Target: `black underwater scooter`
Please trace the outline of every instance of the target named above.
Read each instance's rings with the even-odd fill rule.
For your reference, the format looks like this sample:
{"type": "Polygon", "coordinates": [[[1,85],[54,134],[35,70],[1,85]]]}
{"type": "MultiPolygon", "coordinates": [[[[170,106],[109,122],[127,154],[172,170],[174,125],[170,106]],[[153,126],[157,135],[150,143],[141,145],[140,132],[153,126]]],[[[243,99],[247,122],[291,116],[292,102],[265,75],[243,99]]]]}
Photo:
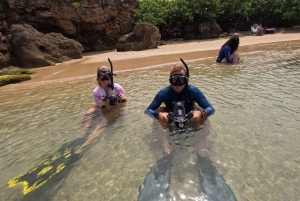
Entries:
{"type": "MultiPolygon", "coordinates": [[[[185,107],[183,102],[179,101],[174,103],[174,108],[173,112],[169,112],[168,117],[169,122],[172,123],[174,122],[176,127],[176,131],[183,132],[185,132],[187,129],[187,124],[192,117],[193,117],[193,113],[191,112],[190,112],[186,115],[185,111],[185,107]]],[[[181,61],[184,65],[186,69],[186,84],[185,88],[186,92],[186,102],[190,102],[188,99],[188,79],[190,75],[189,74],[189,69],[187,65],[181,57],[180,59],[181,61]]]]}
{"type": "Polygon", "coordinates": [[[191,112],[186,115],[185,114],[185,108],[183,103],[181,102],[176,102],[174,105],[174,112],[169,112],[168,117],[169,122],[172,123],[174,122],[176,127],[176,131],[183,132],[185,132],[187,129],[187,124],[192,117],[193,117],[193,113],[191,113],[191,112]]]}

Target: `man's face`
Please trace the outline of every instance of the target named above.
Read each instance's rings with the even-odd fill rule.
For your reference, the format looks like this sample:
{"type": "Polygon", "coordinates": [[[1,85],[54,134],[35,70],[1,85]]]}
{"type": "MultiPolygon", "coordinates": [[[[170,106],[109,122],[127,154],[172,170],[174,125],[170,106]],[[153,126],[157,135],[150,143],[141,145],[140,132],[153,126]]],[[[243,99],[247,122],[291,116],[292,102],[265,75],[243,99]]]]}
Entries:
{"type": "MultiPolygon", "coordinates": [[[[172,85],[172,89],[177,93],[179,93],[184,89],[185,85],[185,84],[181,86],[176,86],[172,85]]],[[[170,77],[174,75],[181,75],[185,76],[186,75],[184,70],[180,69],[182,70],[175,71],[171,73],[170,77]]]]}

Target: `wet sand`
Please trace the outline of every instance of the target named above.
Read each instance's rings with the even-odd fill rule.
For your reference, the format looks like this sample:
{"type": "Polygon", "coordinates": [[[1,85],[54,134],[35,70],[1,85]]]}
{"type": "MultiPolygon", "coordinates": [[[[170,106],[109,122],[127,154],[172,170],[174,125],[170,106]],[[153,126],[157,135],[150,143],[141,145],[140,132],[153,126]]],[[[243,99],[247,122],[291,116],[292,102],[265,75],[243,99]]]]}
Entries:
{"type": "MultiPolygon", "coordinates": [[[[166,44],[154,49],[139,51],[118,52],[115,50],[98,52],[84,53],[82,59],[73,60],[47,67],[32,69],[35,73],[29,82],[52,80],[82,76],[91,76],[95,75],[97,67],[101,65],[109,66],[108,57],[112,62],[114,67],[114,71],[128,70],[145,67],[154,66],[170,63],[180,62],[180,58],[183,58],[185,61],[194,60],[211,57],[216,58],[220,48],[229,38],[229,36],[221,38],[203,40],[185,41],[167,41],[166,44]]],[[[241,32],[237,33],[240,37],[240,45],[238,50],[241,54],[243,53],[260,50],[269,50],[272,43],[290,41],[300,41],[300,29],[281,30],[274,34],[268,34],[261,36],[253,36],[248,32],[241,32]]]]}

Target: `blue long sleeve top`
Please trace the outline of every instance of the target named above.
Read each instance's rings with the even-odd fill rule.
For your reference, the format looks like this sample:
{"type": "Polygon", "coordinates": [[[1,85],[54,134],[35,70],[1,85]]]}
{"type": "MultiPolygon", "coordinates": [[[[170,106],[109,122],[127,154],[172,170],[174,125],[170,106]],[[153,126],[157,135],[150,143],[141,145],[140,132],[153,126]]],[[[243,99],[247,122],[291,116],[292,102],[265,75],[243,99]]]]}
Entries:
{"type": "Polygon", "coordinates": [[[195,101],[202,109],[206,110],[208,116],[212,115],[215,111],[215,110],[207,100],[201,91],[196,87],[192,85],[188,85],[188,99],[191,102],[187,103],[185,96],[186,96],[186,89],[183,90],[179,93],[177,93],[173,90],[171,85],[168,86],[160,90],[156,95],[154,99],[147,109],[146,109],[144,113],[148,115],[157,119],[159,114],[155,110],[159,108],[163,102],[164,103],[169,111],[173,110],[173,106],[175,102],[182,101],[184,104],[186,113],[190,112],[191,110],[195,109],[195,101]]]}
{"type": "Polygon", "coordinates": [[[230,58],[231,52],[231,47],[226,45],[227,46],[222,47],[219,53],[218,57],[216,61],[219,62],[220,62],[225,58],[227,59],[225,60],[229,63],[233,63],[232,62],[230,58]]]}

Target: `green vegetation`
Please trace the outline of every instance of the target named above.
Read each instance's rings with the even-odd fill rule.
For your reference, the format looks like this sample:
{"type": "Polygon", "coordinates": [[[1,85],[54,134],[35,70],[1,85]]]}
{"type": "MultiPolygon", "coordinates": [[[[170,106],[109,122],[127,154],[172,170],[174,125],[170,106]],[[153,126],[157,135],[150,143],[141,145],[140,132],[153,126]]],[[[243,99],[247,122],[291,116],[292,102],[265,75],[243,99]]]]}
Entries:
{"type": "Polygon", "coordinates": [[[0,86],[3,86],[9,84],[16,83],[24,81],[29,80],[31,79],[30,74],[33,74],[34,72],[27,70],[21,70],[23,71],[15,72],[7,72],[4,74],[0,74],[0,86]]]}
{"type": "Polygon", "coordinates": [[[216,14],[219,10],[220,6],[220,1],[216,0],[140,0],[140,9],[136,11],[134,15],[134,19],[133,19],[135,23],[148,22],[157,25],[165,25],[170,23],[173,24],[185,22],[192,22],[196,16],[201,16],[207,19],[216,19],[216,14]]]}
{"type": "Polygon", "coordinates": [[[81,6],[80,2],[73,2],[72,4],[76,9],[77,7],[77,9],[81,7],[81,6]]]}
{"type": "Polygon", "coordinates": [[[181,30],[184,26],[186,24],[192,23],[195,19],[195,17],[200,16],[207,20],[209,19],[212,20],[216,18],[217,9],[215,8],[219,8],[218,1],[211,2],[204,0],[140,0],[140,9],[135,11],[133,18],[133,22],[136,24],[144,22],[152,23],[159,28],[162,34],[177,35],[179,30],[181,30]],[[207,12],[207,7],[209,9],[207,12]]]}
{"type": "Polygon", "coordinates": [[[22,74],[20,75],[25,74],[29,74],[27,75],[32,74],[34,74],[34,72],[30,70],[23,70],[19,71],[15,71],[4,73],[7,75],[19,75],[22,74]]]}
{"type": "Polygon", "coordinates": [[[250,25],[254,23],[261,23],[265,26],[273,27],[286,27],[300,24],[300,0],[139,0],[140,8],[134,12],[133,23],[137,24],[144,22],[152,23],[159,28],[161,33],[167,37],[169,35],[176,34],[177,29],[178,34],[182,34],[185,25],[193,25],[195,26],[201,22],[210,21],[216,21],[224,31],[228,31],[232,29],[241,30],[249,30],[250,25]]]}

